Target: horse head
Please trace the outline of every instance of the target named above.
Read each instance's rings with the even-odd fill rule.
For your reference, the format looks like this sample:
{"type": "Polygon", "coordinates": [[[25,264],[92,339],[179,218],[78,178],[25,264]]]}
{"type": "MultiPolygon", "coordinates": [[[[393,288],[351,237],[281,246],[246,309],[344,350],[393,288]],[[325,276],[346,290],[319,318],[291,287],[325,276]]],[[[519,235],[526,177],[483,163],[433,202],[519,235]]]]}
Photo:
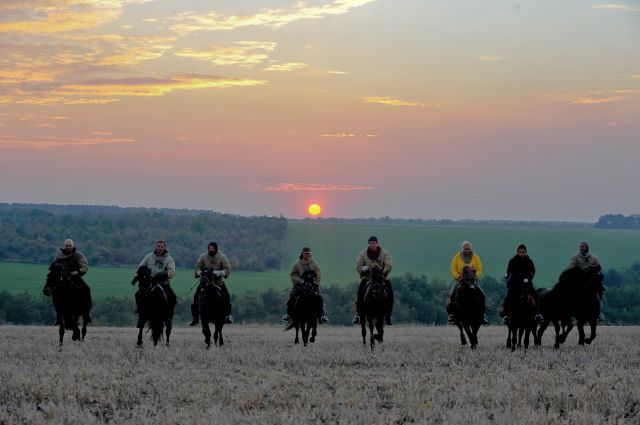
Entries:
{"type": "Polygon", "coordinates": [[[200,274],[200,284],[204,286],[207,286],[213,283],[214,278],[213,275],[213,269],[211,268],[204,268],[200,274]]]}
{"type": "Polygon", "coordinates": [[[476,279],[475,270],[471,267],[467,265],[463,267],[462,273],[460,281],[460,286],[463,287],[475,287],[476,279]]]}
{"type": "Polygon", "coordinates": [[[365,294],[365,299],[367,295],[371,296],[373,300],[383,300],[387,298],[387,296],[384,285],[384,276],[382,268],[375,266],[371,270],[371,279],[368,284],[367,294],[365,294]]]}
{"type": "Polygon", "coordinates": [[[317,279],[317,275],[315,271],[311,270],[307,270],[303,273],[302,278],[302,285],[306,286],[310,288],[314,288],[318,285],[316,283],[317,279]]]}
{"type": "Polygon", "coordinates": [[[140,289],[148,289],[152,286],[152,282],[151,271],[148,266],[142,265],[137,269],[136,274],[131,284],[138,282],[140,289]]]}

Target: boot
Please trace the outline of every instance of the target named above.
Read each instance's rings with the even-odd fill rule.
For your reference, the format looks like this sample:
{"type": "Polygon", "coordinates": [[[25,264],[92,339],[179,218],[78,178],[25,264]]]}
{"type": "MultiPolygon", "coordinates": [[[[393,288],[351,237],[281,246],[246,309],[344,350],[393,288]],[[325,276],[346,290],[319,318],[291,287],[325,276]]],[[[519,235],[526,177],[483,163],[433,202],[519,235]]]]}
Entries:
{"type": "Polygon", "coordinates": [[[199,322],[199,310],[197,305],[196,304],[192,304],[191,307],[192,316],[193,318],[189,326],[196,326],[199,322]]]}
{"type": "Polygon", "coordinates": [[[283,315],[281,321],[282,319],[282,322],[288,323],[290,321],[290,317],[289,313],[287,313],[283,315]]]}

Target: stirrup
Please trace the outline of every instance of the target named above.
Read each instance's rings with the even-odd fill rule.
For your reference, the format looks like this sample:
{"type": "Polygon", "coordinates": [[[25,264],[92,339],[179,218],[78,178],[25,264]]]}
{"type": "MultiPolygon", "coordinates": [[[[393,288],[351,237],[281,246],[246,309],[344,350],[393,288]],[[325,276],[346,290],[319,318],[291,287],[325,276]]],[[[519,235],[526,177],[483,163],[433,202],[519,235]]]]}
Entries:
{"type": "Polygon", "coordinates": [[[227,315],[225,318],[225,324],[232,324],[233,322],[233,317],[231,315],[227,315]]]}
{"type": "Polygon", "coordinates": [[[511,320],[509,316],[508,316],[504,316],[503,319],[503,324],[508,326],[509,324],[510,326],[511,320]]]}
{"type": "Polygon", "coordinates": [[[327,316],[323,314],[320,318],[320,322],[321,324],[328,323],[329,321],[328,317],[327,316]]]}
{"type": "Polygon", "coordinates": [[[451,314],[448,317],[448,323],[452,323],[451,324],[455,323],[456,320],[455,315],[451,314]]]}
{"type": "Polygon", "coordinates": [[[360,324],[360,316],[357,314],[353,317],[352,322],[354,324],[360,324]]]}
{"type": "Polygon", "coordinates": [[[486,325],[490,324],[489,323],[488,319],[487,319],[486,315],[483,315],[483,317],[481,323],[481,324],[486,325]]]}
{"type": "Polygon", "coordinates": [[[535,321],[539,323],[543,322],[544,320],[543,316],[540,314],[536,314],[536,316],[534,318],[535,321]]]}
{"type": "Polygon", "coordinates": [[[288,323],[290,320],[290,315],[288,314],[284,314],[286,315],[283,315],[281,320],[286,323],[288,323]]]}

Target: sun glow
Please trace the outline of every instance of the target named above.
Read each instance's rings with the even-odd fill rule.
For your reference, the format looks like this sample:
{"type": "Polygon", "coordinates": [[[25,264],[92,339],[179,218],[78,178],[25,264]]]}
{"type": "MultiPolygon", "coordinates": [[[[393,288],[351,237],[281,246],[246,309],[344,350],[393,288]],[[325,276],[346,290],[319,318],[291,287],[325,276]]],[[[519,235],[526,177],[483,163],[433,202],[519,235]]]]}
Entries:
{"type": "Polygon", "coordinates": [[[308,209],[307,209],[310,215],[315,216],[319,215],[321,212],[322,211],[320,205],[316,203],[315,203],[308,205],[308,209]]]}

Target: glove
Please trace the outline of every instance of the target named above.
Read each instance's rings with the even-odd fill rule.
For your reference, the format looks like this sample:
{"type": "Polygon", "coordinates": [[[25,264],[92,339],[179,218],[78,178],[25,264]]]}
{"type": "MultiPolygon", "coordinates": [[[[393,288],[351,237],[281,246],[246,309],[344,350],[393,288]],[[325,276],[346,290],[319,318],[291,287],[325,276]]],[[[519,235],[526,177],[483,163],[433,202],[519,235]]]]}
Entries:
{"type": "Polygon", "coordinates": [[[361,267],[361,272],[365,272],[369,270],[370,267],[366,265],[361,267]]]}
{"type": "Polygon", "coordinates": [[[214,276],[219,277],[224,277],[224,270],[217,270],[213,272],[214,276]]]}
{"type": "Polygon", "coordinates": [[[168,273],[166,272],[161,272],[157,274],[154,277],[157,281],[162,282],[168,280],[168,273]]]}
{"type": "Polygon", "coordinates": [[[196,279],[200,278],[200,273],[196,272],[195,271],[194,278],[196,278],[196,279]]]}
{"type": "Polygon", "coordinates": [[[138,275],[134,276],[131,282],[132,285],[135,285],[138,280],[138,276],[136,276],[138,275]]]}
{"type": "Polygon", "coordinates": [[[78,276],[79,274],[79,272],[77,271],[74,271],[70,272],[70,275],[74,276],[78,276]]]}

